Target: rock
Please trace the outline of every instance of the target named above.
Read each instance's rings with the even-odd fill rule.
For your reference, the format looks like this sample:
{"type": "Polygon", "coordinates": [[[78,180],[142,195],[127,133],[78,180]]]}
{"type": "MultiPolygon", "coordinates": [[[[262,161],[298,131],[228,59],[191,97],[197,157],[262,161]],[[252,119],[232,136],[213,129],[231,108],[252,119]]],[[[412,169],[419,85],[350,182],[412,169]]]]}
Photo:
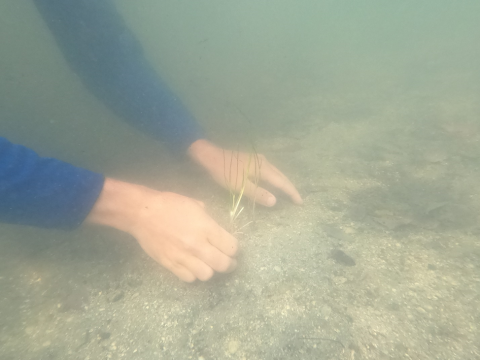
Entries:
{"type": "Polygon", "coordinates": [[[372,216],[372,219],[379,224],[390,230],[395,230],[403,226],[411,224],[412,220],[410,218],[399,215],[383,213],[376,212],[376,216],[372,216]]]}
{"type": "Polygon", "coordinates": [[[334,249],[331,254],[331,258],[338,264],[340,264],[346,266],[355,266],[356,264],[355,260],[341,250],[337,249],[334,249]]]}
{"type": "Polygon", "coordinates": [[[101,341],[106,340],[110,338],[111,334],[110,332],[102,331],[101,330],[98,334],[98,338],[100,342],[101,341]]]}
{"type": "Polygon", "coordinates": [[[124,292],[121,290],[117,291],[110,297],[110,302],[116,302],[124,298],[124,292]]]}
{"type": "Polygon", "coordinates": [[[344,232],[340,229],[333,225],[329,224],[322,224],[321,227],[324,232],[329,236],[342,241],[352,241],[351,237],[344,232]]]}

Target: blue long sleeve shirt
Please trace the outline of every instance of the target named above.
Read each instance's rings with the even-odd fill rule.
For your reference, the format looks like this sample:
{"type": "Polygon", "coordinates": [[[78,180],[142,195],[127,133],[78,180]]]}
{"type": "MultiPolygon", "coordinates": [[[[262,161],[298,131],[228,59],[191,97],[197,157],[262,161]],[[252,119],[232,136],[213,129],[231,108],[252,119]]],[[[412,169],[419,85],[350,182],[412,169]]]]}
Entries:
{"type": "Polygon", "coordinates": [[[0,137],[0,221],[2,222],[52,228],[72,229],[81,224],[92,208],[102,189],[104,180],[102,175],[69,164],[52,158],[43,158],[39,156],[32,150],[20,145],[14,145],[4,138],[0,137]]]}
{"type": "MultiPolygon", "coordinates": [[[[140,44],[126,26],[110,0],[33,0],[40,13],[51,31],[71,68],[77,73],[89,91],[94,94],[119,116],[135,127],[166,143],[177,152],[185,151],[190,144],[203,137],[201,129],[187,109],[156,73],[144,57],[140,44]]],[[[94,204],[103,186],[103,176],[54,159],[40,157],[35,152],[20,145],[15,145],[0,136],[0,221],[4,222],[37,226],[71,229],[82,223],[94,204]]]]}

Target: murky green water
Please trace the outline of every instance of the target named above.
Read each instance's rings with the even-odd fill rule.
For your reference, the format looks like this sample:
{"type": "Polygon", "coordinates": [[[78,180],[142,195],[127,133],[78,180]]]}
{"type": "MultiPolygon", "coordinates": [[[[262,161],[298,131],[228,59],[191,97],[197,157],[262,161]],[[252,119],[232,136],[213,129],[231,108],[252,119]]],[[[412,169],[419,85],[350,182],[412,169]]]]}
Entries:
{"type": "MultiPolygon", "coordinates": [[[[71,233],[0,225],[0,359],[364,359],[480,359],[480,276],[479,208],[480,202],[480,2],[476,1],[275,1],[115,1],[117,7],[144,46],[147,57],[196,116],[214,142],[231,148],[253,136],[258,148],[296,184],[306,203],[299,208],[282,199],[272,210],[257,208],[254,224],[238,235],[242,250],[238,271],[207,283],[184,285],[148,258],[130,237],[113,230],[85,227],[71,233]],[[338,261],[339,250],[351,260],[338,261]]],[[[33,148],[42,153],[118,178],[195,197],[205,202],[209,213],[222,224],[227,224],[228,196],[191,163],[170,155],[163,145],[127,126],[85,89],[77,76],[69,68],[31,1],[2,1],[0,5],[0,135],[33,148]]],[[[254,217],[247,210],[241,220],[245,224],[254,217]]]]}

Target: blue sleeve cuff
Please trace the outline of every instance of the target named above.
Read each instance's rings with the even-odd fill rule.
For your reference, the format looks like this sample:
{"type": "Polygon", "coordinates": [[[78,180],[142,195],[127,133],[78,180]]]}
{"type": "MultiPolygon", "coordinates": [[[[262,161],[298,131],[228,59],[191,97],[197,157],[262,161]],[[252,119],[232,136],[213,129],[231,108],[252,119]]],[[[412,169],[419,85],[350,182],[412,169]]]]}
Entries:
{"type": "Polygon", "coordinates": [[[56,159],[40,157],[32,150],[20,145],[15,145],[0,136],[0,222],[35,226],[47,228],[72,229],[80,225],[85,219],[91,210],[103,188],[104,179],[103,175],[80,168],[56,159]]]}

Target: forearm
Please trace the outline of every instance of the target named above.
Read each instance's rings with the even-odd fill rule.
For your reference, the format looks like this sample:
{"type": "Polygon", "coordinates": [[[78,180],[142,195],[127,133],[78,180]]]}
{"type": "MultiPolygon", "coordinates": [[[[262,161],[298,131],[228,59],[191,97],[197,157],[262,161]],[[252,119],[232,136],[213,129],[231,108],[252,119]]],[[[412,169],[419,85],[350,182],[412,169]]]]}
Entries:
{"type": "Polygon", "coordinates": [[[33,0],[45,20],[70,66],[80,77],[87,88],[113,111],[133,126],[154,137],[166,141],[172,148],[184,152],[190,144],[203,136],[202,130],[178,97],[168,87],[145,59],[140,43],[126,26],[110,0],[33,0]]]}
{"type": "Polygon", "coordinates": [[[124,182],[109,178],[106,178],[100,195],[85,221],[87,223],[109,226],[123,231],[131,233],[137,224],[137,220],[141,215],[149,189],[142,186],[124,182]]]}

